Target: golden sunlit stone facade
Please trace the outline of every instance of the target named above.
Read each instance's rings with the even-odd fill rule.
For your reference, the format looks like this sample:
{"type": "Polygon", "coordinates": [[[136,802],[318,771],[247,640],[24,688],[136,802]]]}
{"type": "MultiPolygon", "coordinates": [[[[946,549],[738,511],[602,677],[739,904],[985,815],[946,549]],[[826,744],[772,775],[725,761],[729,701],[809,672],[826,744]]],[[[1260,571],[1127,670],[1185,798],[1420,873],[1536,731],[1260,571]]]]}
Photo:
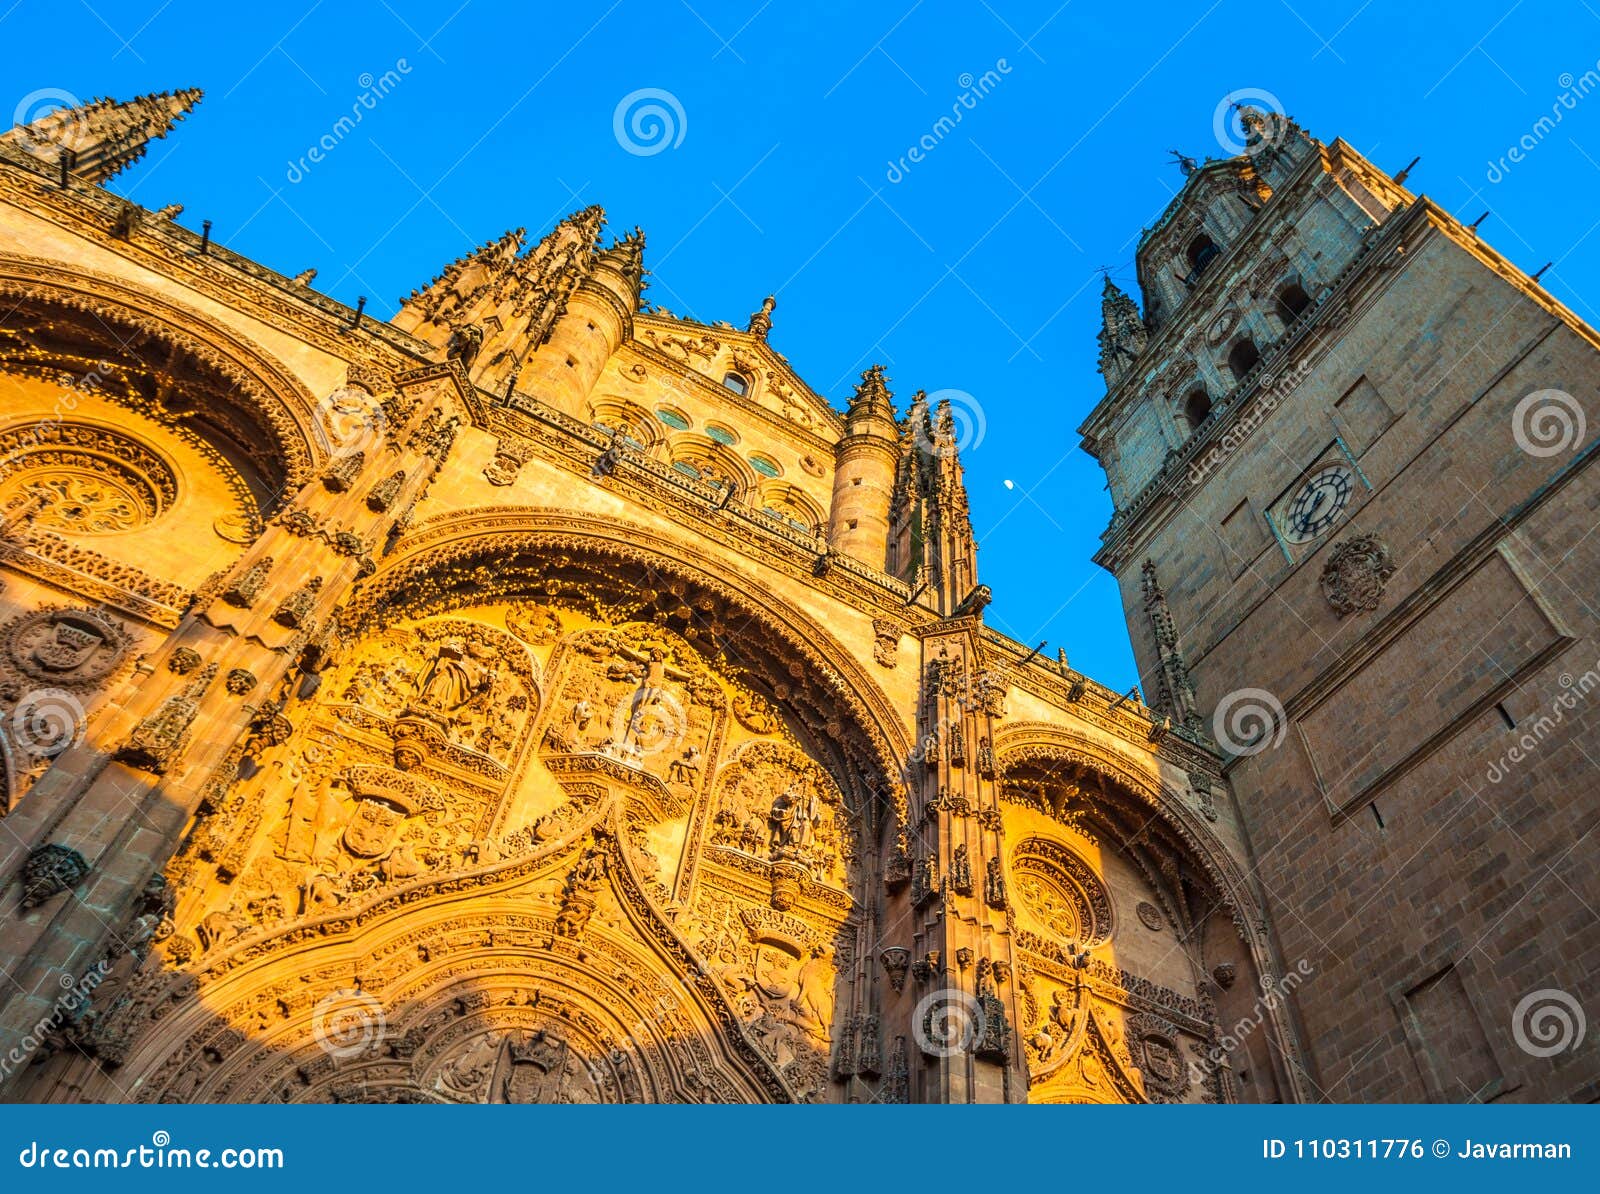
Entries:
{"type": "Polygon", "coordinates": [[[897,408],[882,369],[870,368],[840,409],[814,392],[775,349],[771,299],[742,328],[683,320],[642,305],[643,235],[604,238],[599,209],[580,210],[542,237],[513,232],[448,266],[385,325],[100,189],[198,97],[185,93],[92,107],[0,140],[0,711],[5,719],[0,857],[0,1055],[7,1098],[55,1101],[833,1102],[1264,1101],[1306,1097],[1278,968],[1217,756],[1200,735],[988,629],[951,416],[917,396],[897,408]]]}

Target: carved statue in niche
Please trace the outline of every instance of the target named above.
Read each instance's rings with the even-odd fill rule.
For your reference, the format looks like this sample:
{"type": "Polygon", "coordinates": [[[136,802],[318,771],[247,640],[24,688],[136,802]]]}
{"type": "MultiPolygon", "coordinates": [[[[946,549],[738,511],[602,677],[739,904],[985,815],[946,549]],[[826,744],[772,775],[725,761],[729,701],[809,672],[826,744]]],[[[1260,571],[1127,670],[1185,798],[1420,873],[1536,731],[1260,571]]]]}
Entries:
{"type": "Polygon", "coordinates": [[[695,919],[701,930],[699,950],[708,960],[707,970],[726,990],[752,1038],[805,1100],[817,1097],[827,1087],[837,972],[833,950],[817,938],[817,930],[793,915],[749,907],[738,909],[733,898],[719,894],[709,901],[695,919]]]}
{"type": "Polygon", "coordinates": [[[591,1068],[564,1033],[550,1026],[533,1029],[514,1029],[486,1032],[458,1042],[435,1064],[432,1078],[424,1083],[425,1089],[442,1102],[487,1104],[589,1104],[603,1101],[591,1068]]]}
{"type": "Polygon", "coordinates": [[[719,775],[709,840],[715,845],[728,847],[775,862],[794,862],[805,866],[817,881],[843,886],[845,862],[853,846],[838,820],[843,800],[828,774],[816,763],[792,745],[770,741],[756,741],[743,745],[719,775]]]}
{"type": "Polygon", "coordinates": [[[414,624],[394,626],[357,647],[324,684],[334,694],[339,734],[389,742],[397,767],[414,768],[434,758],[498,782],[505,778],[539,699],[537,666],[523,645],[504,631],[485,623],[455,618],[430,618],[414,624]]]}
{"type": "Polygon", "coordinates": [[[419,682],[419,703],[438,712],[451,715],[489,691],[496,674],[493,654],[484,648],[459,642],[444,642],[435,647],[432,660],[419,682]]]}
{"type": "Polygon", "coordinates": [[[563,652],[557,709],[567,710],[551,718],[545,733],[545,749],[564,753],[602,753],[669,783],[694,786],[711,742],[712,729],[726,702],[722,685],[691,646],[669,631],[638,622],[614,628],[597,628],[574,635],[563,652]]]}

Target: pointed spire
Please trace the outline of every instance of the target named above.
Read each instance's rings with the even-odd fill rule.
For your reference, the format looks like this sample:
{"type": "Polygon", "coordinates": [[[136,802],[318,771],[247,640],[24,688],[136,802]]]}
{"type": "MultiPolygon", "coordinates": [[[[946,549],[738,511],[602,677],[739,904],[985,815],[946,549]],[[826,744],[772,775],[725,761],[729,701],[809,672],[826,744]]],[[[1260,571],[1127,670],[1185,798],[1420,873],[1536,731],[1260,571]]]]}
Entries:
{"type": "Polygon", "coordinates": [[[1099,367],[1108,385],[1115,385],[1144,351],[1148,343],[1148,333],[1134,300],[1118,287],[1107,274],[1102,299],[1102,328],[1099,334],[1099,367]]]}
{"type": "Polygon", "coordinates": [[[645,234],[637,225],[631,233],[614,241],[612,245],[598,256],[597,263],[606,263],[626,278],[638,289],[643,277],[643,254],[645,246],[645,234]]]}
{"type": "Polygon", "coordinates": [[[751,314],[747,329],[751,333],[762,339],[766,339],[771,329],[773,322],[771,316],[776,304],[775,296],[768,295],[757,312],[751,314]]]}
{"type": "Polygon", "coordinates": [[[883,365],[874,364],[862,373],[861,379],[848,405],[848,417],[853,422],[859,418],[874,417],[887,418],[892,424],[895,419],[891,393],[888,388],[883,365]]]}
{"type": "Polygon", "coordinates": [[[0,135],[0,139],[15,145],[55,166],[64,152],[68,155],[68,170],[74,177],[100,185],[144,156],[150,141],[164,137],[204,96],[199,88],[170,92],[147,94],[128,101],[100,98],[72,107],[57,108],[30,122],[0,135]]]}

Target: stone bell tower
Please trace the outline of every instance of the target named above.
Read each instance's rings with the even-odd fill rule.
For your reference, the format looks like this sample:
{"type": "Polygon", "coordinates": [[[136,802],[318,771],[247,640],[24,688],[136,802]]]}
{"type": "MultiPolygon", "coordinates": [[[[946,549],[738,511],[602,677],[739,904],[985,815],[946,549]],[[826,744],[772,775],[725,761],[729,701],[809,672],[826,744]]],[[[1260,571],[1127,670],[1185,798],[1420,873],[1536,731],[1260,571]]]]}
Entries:
{"type": "Polygon", "coordinates": [[[1099,348],[1106,393],[1080,429],[1108,476],[1115,512],[1096,559],[1118,578],[1142,678],[1162,713],[1213,735],[1248,835],[1286,971],[1303,961],[1315,975],[1293,993],[1318,1089],[1330,1101],[1594,1099],[1600,1052],[1574,1044],[1556,1056],[1529,1047],[1529,1022],[1542,1003],[1572,1008],[1600,987],[1600,841],[1590,775],[1600,751],[1600,722],[1571,698],[1600,652],[1588,581],[1593,574],[1600,337],[1531,278],[1444,210],[1340,141],[1318,142],[1288,118],[1243,109],[1245,153],[1190,168],[1181,192],[1140,241],[1136,262],[1144,312],[1108,280],[1099,348]]]}

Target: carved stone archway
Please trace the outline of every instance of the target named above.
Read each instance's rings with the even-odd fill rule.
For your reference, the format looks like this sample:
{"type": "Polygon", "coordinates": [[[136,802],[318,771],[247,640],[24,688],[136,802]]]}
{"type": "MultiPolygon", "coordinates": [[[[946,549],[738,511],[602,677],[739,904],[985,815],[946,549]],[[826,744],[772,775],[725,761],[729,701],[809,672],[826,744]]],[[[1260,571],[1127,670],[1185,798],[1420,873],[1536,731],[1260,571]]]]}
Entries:
{"type": "MultiPolygon", "coordinates": [[[[775,700],[788,705],[809,698],[818,713],[827,705],[839,706],[862,737],[844,746],[852,761],[870,766],[875,784],[886,785],[901,774],[912,749],[911,736],[899,713],[865,667],[828,631],[792,603],[750,584],[749,577],[685,543],[639,524],[565,512],[521,507],[500,507],[444,516],[415,526],[356,593],[344,616],[352,630],[367,623],[381,606],[398,601],[433,610],[501,596],[551,595],[549,585],[566,583],[555,573],[568,568],[573,576],[593,569],[636,568],[649,578],[648,598],[630,616],[684,627],[686,636],[704,649],[740,655],[741,645],[717,629],[719,615],[735,636],[752,627],[771,638],[772,650],[764,659],[774,674],[764,677],[775,700]]],[[[812,726],[828,741],[840,743],[845,726],[835,713],[812,726]]],[[[746,651],[738,666],[755,668],[755,652],[746,651]]]]}
{"type": "MultiPolygon", "coordinates": [[[[1112,822],[1112,831],[1123,845],[1151,844],[1174,863],[1135,859],[1166,906],[1165,913],[1185,934],[1198,937],[1205,917],[1194,918],[1192,901],[1183,900],[1184,883],[1193,883],[1204,899],[1227,914],[1263,988],[1276,987],[1282,975],[1261,900],[1241,864],[1189,802],[1157,777],[1153,763],[1136,760],[1066,727],[1040,722],[1017,722],[997,733],[994,745],[998,773],[1003,777],[1025,767],[1066,768],[1101,777],[1106,781],[1095,798],[1128,806],[1112,822]]],[[[1295,1033],[1284,999],[1263,1000],[1261,1012],[1269,1027],[1280,1079],[1298,1100],[1307,1096],[1295,1033]]]]}
{"type": "Polygon", "coordinates": [[[322,452],[316,433],[316,399],[286,367],[240,333],[152,291],[103,274],[28,257],[0,254],[0,296],[12,310],[11,321],[37,321],[29,326],[31,360],[14,362],[64,370],[76,384],[102,388],[150,411],[203,412],[234,451],[246,451],[257,466],[270,497],[300,488],[309,478],[322,452]],[[53,359],[51,338],[42,332],[53,319],[76,322],[85,336],[65,335],[60,346],[67,356],[53,359]],[[186,392],[185,378],[197,392],[186,392]]]}

